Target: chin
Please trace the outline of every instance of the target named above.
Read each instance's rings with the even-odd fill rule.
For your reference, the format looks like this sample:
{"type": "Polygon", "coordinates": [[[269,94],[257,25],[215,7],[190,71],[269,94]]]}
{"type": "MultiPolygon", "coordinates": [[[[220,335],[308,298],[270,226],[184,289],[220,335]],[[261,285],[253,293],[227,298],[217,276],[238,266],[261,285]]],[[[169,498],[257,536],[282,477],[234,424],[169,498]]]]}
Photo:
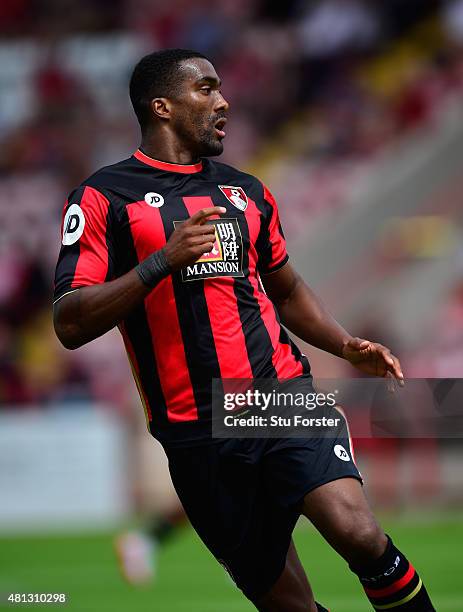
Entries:
{"type": "Polygon", "coordinates": [[[221,141],[212,142],[204,143],[202,147],[201,146],[201,151],[200,156],[203,157],[217,156],[222,154],[224,149],[224,145],[221,141]]]}

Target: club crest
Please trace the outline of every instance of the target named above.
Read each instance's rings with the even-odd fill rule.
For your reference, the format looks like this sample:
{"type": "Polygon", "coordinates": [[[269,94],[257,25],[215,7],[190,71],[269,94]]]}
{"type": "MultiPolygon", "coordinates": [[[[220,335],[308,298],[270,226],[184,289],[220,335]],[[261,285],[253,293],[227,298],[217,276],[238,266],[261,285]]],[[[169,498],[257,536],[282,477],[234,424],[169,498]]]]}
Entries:
{"type": "Polygon", "coordinates": [[[241,187],[219,185],[219,188],[228,200],[239,210],[243,212],[245,211],[248,205],[248,199],[246,194],[241,187]]]}

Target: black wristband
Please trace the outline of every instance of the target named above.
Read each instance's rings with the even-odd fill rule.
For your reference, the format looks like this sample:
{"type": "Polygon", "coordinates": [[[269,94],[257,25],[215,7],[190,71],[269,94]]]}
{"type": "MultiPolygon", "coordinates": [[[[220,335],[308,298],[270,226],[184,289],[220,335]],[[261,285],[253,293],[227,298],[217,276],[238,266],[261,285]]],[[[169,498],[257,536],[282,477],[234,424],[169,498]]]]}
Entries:
{"type": "Polygon", "coordinates": [[[165,254],[164,248],[161,249],[156,251],[136,266],[136,270],[144,284],[152,289],[164,278],[170,274],[171,270],[165,254]]]}

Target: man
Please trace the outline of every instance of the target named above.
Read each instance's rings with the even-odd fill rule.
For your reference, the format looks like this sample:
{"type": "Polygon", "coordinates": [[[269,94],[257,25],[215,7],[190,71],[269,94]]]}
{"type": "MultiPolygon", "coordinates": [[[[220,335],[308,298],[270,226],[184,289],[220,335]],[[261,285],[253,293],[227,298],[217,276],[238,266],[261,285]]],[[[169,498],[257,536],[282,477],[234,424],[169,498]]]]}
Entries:
{"type": "Polygon", "coordinates": [[[290,537],[299,514],[305,514],[357,575],[375,609],[432,611],[433,607],[417,572],[379,527],[366,502],[345,429],[338,438],[237,439],[225,440],[211,438],[211,379],[235,378],[294,379],[311,389],[310,366],[279,322],[306,342],[346,359],[365,373],[404,379],[398,361],[383,345],[352,337],[335,320],[289,264],[275,200],[269,190],[256,178],[206,158],[222,153],[228,104],[220,93],[220,81],[211,63],[198,52],[167,49],[144,57],[133,70],[129,94],[142,130],[142,146],[131,158],[100,170],[72,192],[64,210],[62,246],[57,267],[55,294],[55,330],[63,345],[74,350],[117,325],[121,331],[152,434],[160,440],[168,456],[172,480],[191,523],[211,551],[258,610],[293,612],[327,610],[316,602],[290,537]],[[334,446],[342,447],[342,459],[334,446]]]}

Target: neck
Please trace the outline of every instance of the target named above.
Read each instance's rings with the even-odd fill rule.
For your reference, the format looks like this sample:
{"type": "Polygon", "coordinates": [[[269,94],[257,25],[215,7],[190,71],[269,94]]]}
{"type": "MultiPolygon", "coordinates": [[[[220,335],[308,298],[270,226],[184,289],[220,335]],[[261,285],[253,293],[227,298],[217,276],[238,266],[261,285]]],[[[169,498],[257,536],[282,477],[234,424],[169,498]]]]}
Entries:
{"type": "Polygon", "coordinates": [[[165,132],[161,134],[156,134],[152,133],[143,135],[140,147],[143,153],[152,158],[170,163],[179,164],[196,164],[200,158],[196,155],[182,143],[179,140],[177,136],[173,135],[169,132],[165,132]]]}

